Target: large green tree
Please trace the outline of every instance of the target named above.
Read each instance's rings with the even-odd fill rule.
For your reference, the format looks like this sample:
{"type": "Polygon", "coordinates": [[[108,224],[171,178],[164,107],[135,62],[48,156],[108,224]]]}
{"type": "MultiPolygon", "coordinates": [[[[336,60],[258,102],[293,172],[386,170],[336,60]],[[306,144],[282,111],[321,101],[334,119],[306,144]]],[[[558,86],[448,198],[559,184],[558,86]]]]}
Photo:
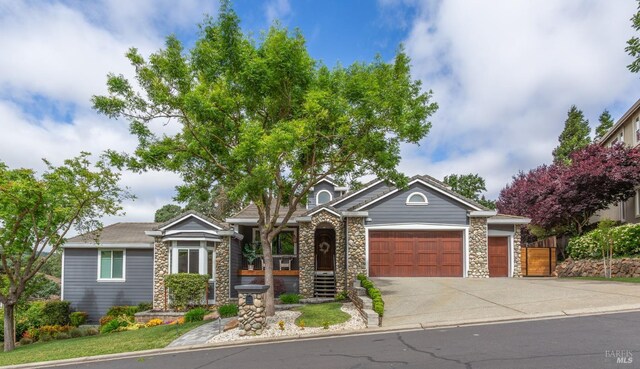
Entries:
{"type": "Polygon", "coordinates": [[[485,179],[478,174],[468,173],[470,174],[452,174],[448,176],[445,176],[443,182],[449,186],[454,191],[461,195],[474,200],[484,206],[491,209],[496,209],[495,201],[489,200],[481,193],[486,192],[486,184],[485,179]]]}
{"type": "MultiPolygon", "coordinates": [[[[627,41],[627,46],[625,49],[630,56],[634,58],[632,62],[627,67],[631,72],[636,73],[640,72],[640,37],[634,36],[627,41]]],[[[638,10],[630,19],[632,23],[632,27],[636,32],[640,32],[640,0],[638,0],[638,10]]]]}
{"type": "Polygon", "coordinates": [[[582,111],[578,109],[575,105],[572,105],[567,114],[567,117],[564,128],[559,138],[559,144],[553,151],[554,162],[566,164],[570,162],[570,154],[589,145],[591,141],[590,136],[590,129],[588,120],[585,119],[582,111]]]}
{"type": "MultiPolygon", "coordinates": [[[[275,23],[258,41],[241,31],[238,17],[225,1],[216,19],[206,19],[201,26],[201,35],[189,52],[176,37],[168,36],[165,48],[145,59],[134,47],[126,54],[136,71],[137,87],[121,75],[108,75],[108,96],[95,96],[93,102],[96,109],[109,117],[128,119],[132,133],[138,137],[139,144],[132,156],[110,152],[113,162],[137,170],[168,170],[180,173],[186,185],[222,186],[232,199],[254,202],[258,210],[258,226],[262,245],[269,245],[287,223],[296,209],[304,205],[309,190],[320,180],[329,176],[339,178],[372,174],[401,186],[406,184],[407,178],[395,169],[400,160],[400,143],[417,143],[426,136],[431,126],[427,119],[438,107],[431,99],[431,92],[423,92],[420,82],[411,79],[409,57],[400,49],[390,63],[377,56],[371,63],[355,63],[347,67],[339,65],[331,68],[313,59],[308,53],[304,38],[298,30],[291,32],[275,23]],[[156,130],[148,123],[159,119],[177,126],[178,133],[169,135],[156,130]]],[[[271,247],[263,247],[266,284],[273,285],[271,247]]],[[[274,315],[273,289],[268,289],[266,301],[266,314],[274,315]]]]}
{"type": "Polygon", "coordinates": [[[614,121],[610,114],[608,110],[605,109],[599,117],[599,124],[596,128],[595,133],[595,139],[596,141],[602,138],[614,125],[614,121]]]}
{"type": "Polygon", "coordinates": [[[49,261],[64,242],[68,232],[74,229],[80,232],[94,231],[101,227],[100,218],[106,215],[117,215],[121,210],[120,201],[129,195],[118,186],[119,174],[112,171],[110,167],[102,163],[92,166],[88,159],[88,154],[84,153],[79,157],[65,161],[63,165],[56,167],[47,162],[47,169],[40,177],[31,169],[10,169],[0,161],[0,302],[4,304],[4,351],[11,351],[15,346],[14,317],[15,307],[41,268],[49,261]]]}

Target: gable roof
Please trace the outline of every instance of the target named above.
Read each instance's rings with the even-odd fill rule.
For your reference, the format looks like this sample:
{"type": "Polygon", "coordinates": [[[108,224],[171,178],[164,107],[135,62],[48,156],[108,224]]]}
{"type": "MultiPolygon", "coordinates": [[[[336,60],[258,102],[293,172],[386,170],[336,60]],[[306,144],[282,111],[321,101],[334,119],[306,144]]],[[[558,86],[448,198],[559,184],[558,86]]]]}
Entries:
{"type": "MultiPolygon", "coordinates": [[[[417,175],[410,178],[408,185],[411,185],[415,183],[420,183],[443,194],[448,197],[454,200],[472,208],[474,210],[489,210],[489,209],[473,200],[467,198],[448,188],[445,184],[430,176],[426,175],[417,175]]],[[[393,194],[403,190],[396,187],[390,187],[388,190],[375,197],[352,206],[349,210],[354,211],[358,211],[393,194]]]]}
{"type": "Polygon", "coordinates": [[[192,217],[200,220],[220,230],[226,228],[224,224],[212,218],[206,216],[196,211],[190,210],[175,217],[165,222],[160,224],[154,229],[159,230],[165,230],[178,223],[182,221],[192,217]]]}
{"type": "Polygon", "coordinates": [[[145,232],[153,229],[160,223],[144,222],[120,222],[104,227],[101,232],[96,231],[78,235],[67,240],[66,245],[73,244],[96,245],[96,236],[100,244],[110,245],[125,244],[152,244],[154,241],[153,237],[146,236],[145,232]]]}
{"type": "Polygon", "coordinates": [[[639,109],[640,109],[640,99],[638,99],[618,120],[611,128],[598,142],[602,146],[613,134],[615,132],[623,125],[625,121],[639,109]]]}
{"type": "MultiPolygon", "coordinates": [[[[258,219],[259,217],[258,209],[255,204],[251,203],[234,215],[227,220],[242,219],[258,219]]],[[[297,216],[304,214],[307,210],[304,208],[299,208],[294,211],[291,218],[293,220],[297,216]]],[[[284,217],[284,215],[288,212],[289,208],[286,206],[281,206],[279,210],[278,218],[284,217]]]]}

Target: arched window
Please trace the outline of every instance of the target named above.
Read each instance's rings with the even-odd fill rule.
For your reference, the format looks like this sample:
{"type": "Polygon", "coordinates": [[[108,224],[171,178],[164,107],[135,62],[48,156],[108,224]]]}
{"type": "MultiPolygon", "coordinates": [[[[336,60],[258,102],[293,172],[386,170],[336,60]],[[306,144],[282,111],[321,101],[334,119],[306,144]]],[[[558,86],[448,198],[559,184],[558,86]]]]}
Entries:
{"type": "Polygon", "coordinates": [[[316,198],[316,205],[320,205],[331,201],[332,199],[332,195],[329,191],[325,190],[322,190],[317,193],[316,198]]]}
{"type": "Polygon", "coordinates": [[[426,196],[423,194],[419,192],[413,192],[408,196],[406,201],[406,205],[428,205],[428,201],[426,196]]]}

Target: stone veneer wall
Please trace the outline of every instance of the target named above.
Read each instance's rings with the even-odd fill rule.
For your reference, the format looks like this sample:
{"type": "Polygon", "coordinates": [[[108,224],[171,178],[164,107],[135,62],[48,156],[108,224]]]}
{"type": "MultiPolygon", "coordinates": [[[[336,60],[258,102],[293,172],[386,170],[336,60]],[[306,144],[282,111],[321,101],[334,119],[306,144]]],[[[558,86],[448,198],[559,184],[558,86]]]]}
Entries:
{"type": "Polygon", "coordinates": [[[468,277],[483,278],[489,277],[488,260],[488,242],[487,238],[488,234],[487,225],[487,218],[481,217],[470,217],[469,242],[469,256],[468,277]]]}
{"type": "Polygon", "coordinates": [[[238,306],[239,310],[238,315],[238,328],[240,331],[239,336],[252,335],[261,335],[267,324],[264,305],[264,294],[262,293],[251,294],[253,297],[253,304],[246,304],[246,293],[238,293],[238,306]]]}
{"type": "Polygon", "coordinates": [[[512,277],[522,277],[521,258],[521,237],[522,225],[514,225],[513,249],[513,268],[512,277]]]}
{"type": "Polygon", "coordinates": [[[158,237],[154,244],[154,268],[153,303],[153,310],[164,310],[168,307],[165,306],[165,291],[164,276],[169,274],[169,244],[161,241],[158,237]]]}
{"type": "MultiPolygon", "coordinates": [[[[556,266],[556,272],[558,277],[604,277],[604,270],[603,261],[598,259],[582,259],[578,260],[568,259],[556,266]]],[[[640,258],[621,258],[621,259],[612,259],[612,277],[640,277],[640,258]]]]}
{"type": "Polygon", "coordinates": [[[315,230],[318,224],[325,222],[332,225],[336,234],[336,269],[335,273],[336,283],[336,291],[341,293],[345,288],[345,248],[343,223],[339,217],[327,211],[323,210],[318,213],[313,215],[310,222],[300,223],[299,230],[299,293],[305,298],[310,298],[314,296],[315,250],[315,230]]]}
{"type": "Polygon", "coordinates": [[[347,218],[347,231],[348,259],[347,281],[354,281],[359,273],[366,275],[367,270],[366,259],[365,230],[364,222],[366,218],[362,217],[357,218],[347,218]]]}
{"type": "Polygon", "coordinates": [[[232,237],[228,236],[224,236],[221,242],[216,245],[215,290],[215,300],[217,305],[223,305],[229,303],[230,293],[230,279],[229,275],[230,271],[230,262],[229,264],[232,237]]]}

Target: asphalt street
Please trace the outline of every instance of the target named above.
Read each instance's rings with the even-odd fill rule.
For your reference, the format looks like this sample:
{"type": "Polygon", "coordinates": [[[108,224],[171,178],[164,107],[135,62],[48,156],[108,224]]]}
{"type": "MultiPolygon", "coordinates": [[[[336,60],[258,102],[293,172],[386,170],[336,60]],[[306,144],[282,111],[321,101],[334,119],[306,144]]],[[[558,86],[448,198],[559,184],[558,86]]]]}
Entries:
{"type": "Polygon", "coordinates": [[[259,369],[302,368],[471,368],[475,369],[556,368],[640,368],[640,312],[632,312],[556,319],[470,326],[451,328],[381,333],[252,345],[191,351],[150,356],[146,356],[62,366],[57,368],[110,369],[154,369],[255,368],[259,369]]]}

